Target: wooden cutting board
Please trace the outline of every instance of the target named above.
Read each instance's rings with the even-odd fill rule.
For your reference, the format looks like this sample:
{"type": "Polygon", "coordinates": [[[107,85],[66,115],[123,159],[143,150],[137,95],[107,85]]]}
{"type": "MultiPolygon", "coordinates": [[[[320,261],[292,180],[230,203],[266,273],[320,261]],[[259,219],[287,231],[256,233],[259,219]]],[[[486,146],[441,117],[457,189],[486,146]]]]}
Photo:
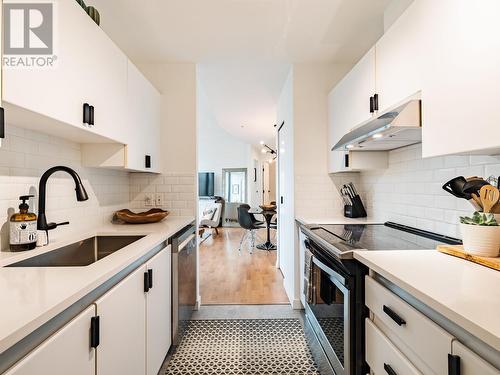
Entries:
{"type": "Polygon", "coordinates": [[[500,271],[500,257],[493,258],[489,257],[485,257],[473,255],[465,252],[463,246],[459,245],[438,245],[437,250],[443,253],[447,254],[467,260],[481,265],[487,267],[500,271]]]}

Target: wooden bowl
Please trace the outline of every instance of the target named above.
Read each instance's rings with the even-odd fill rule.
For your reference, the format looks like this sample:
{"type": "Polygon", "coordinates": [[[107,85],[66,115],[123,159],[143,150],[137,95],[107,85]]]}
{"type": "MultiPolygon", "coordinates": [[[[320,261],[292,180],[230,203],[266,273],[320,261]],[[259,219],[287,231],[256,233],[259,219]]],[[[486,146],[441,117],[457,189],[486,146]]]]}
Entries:
{"type": "Polygon", "coordinates": [[[260,208],[265,211],[275,211],[277,207],[276,205],[272,205],[268,204],[269,205],[259,205],[260,208]]]}
{"type": "Polygon", "coordinates": [[[141,224],[154,223],[158,222],[162,220],[167,216],[168,216],[169,212],[158,208],[155,208],[148,211],[139,213],[135,213],[127,209],[123,209],[115,212],[114,217],[123,222],[131,224],[141,224]]]}

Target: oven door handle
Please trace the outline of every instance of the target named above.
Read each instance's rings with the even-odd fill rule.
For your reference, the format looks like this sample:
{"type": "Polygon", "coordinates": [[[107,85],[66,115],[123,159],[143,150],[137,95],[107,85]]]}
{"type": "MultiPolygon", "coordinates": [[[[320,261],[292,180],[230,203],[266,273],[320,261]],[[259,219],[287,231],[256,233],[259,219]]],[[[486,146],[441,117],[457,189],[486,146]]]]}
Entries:
{"type": "Polygon", "coordinates": [[[326,265],[317,258],[317,257],[313,256],[312,259],[313,263],[316,265],[330,276],[337,280],[338,281],[347,288],[346,281],[346,279],[338,273],[331,268],[326,265]]]}

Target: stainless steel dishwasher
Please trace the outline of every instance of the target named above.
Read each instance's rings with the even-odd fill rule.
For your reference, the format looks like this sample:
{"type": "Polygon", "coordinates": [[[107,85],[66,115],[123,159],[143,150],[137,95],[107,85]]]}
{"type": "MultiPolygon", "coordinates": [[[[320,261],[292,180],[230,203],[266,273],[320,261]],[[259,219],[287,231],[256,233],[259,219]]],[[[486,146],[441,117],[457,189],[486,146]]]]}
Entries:
{"type": "Polygon", "coordinates": [[[197,257],[196,250],[197,246],[196,227],[193,222],[174,236],[171,241],[172,247],[172,334],[173,344],[177,346],[181,338],[188,322],[191,317],[196,305],[197,295],[196,287],[197,281],[197,257]]]}

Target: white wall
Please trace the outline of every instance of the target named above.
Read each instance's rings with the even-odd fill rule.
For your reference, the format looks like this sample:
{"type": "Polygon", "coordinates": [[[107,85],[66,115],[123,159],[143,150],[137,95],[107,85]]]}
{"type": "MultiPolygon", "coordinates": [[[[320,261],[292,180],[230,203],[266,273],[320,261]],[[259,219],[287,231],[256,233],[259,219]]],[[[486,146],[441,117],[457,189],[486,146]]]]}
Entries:
{"type": "Polygon", "coordinates": [[[283,195],[285,203],[280,205],[279,220],[280,229],[278,237],[279,249],[279,264],[284,276],[285,289],[293,306],[299,308],[300,285],[301,271],[299,265],[299,256],[298,235],[294,217],[306,215],[319,217],[341,215],[342,203],[334,182],[339,179],[328,176],[327,130],[328,124],[328,114],[327,97],[329,92],[348,70],[351,65],[319,64],[295,64],[292,69],[285,84],[279,101],[277,123],[286,122],[279,140],[279,183],[277,201],[283,195]]]}
{"type": "Polygon", "coordinates": [[[294,73],[292,67],[283,87],[278,103],[277,110],[277,122],[278,126],[285,122],[279,133],[278,140],[279,141],[278,172],[279,176],[278,181],[278,202],[283,196],[283,203],[278,205],[278,259],[279,265],[284,277],[284,287],[292,306],[297,299],[295,293],[296,276],[295,268],[297,268],[298,252],[294,245],[295,216],[294,207],[294,110],[294,92],[293,87],[294,73]]]}
{"type": "MultiPolygon", "coordinates": [[[[223,196],[222,169],[229,168],[248,168],[248,179],[250,180],[253,175],[249,165],[249,160],[251,156],[251,145],[235,137],[219,126],[210,106],[210,102],[206,95],[201,83],[199,81],[197,91],[197,120],[198,142],[198,172],[215,172],[215,195],[223,196]]],[[[247,187],[247,200],[249,200],[249,192],[247,187]]]]}
{"type": "Polygon", "coordinates": [[[351,67],[347,64],[294,64],[294,115],[295,149],[295,216],[304,215],[318,217],[331,216],[333,212],[340,213],[343,207],[341,198],[332,182],[332,178],[328,176],[328,107],[327,100],[328,94],[335,85],[351,67]]]}
{"type": "Polygon", "coordinates": [[[9,246],[8,218],[14,212],[18,212],[19,196],[30,194],[37,196],[29,202],[31,212],[38,212],[38,186],[41,175],[49,168],[58,165],[69,166],[77,171],[89,196],[89,200],[81,203],[76,200],[74,182],[70,176],[61,172],[52,175],[47,184],[47,195],[46,216],[52,222],[70,221],[69,225],[59,227],[49,233],[51,240],[76,233],[104,222],[110,221],[113,211],[129,207],[129,173],[120,171],[82,167],[80,145],[60,138],[41,133],[12,126],[6,123],[6,136],[0,149],[0,247],[2,251],[8,250],[9,246]]]}

